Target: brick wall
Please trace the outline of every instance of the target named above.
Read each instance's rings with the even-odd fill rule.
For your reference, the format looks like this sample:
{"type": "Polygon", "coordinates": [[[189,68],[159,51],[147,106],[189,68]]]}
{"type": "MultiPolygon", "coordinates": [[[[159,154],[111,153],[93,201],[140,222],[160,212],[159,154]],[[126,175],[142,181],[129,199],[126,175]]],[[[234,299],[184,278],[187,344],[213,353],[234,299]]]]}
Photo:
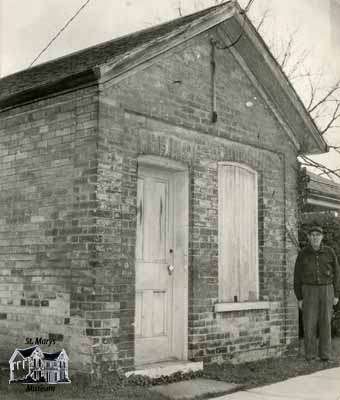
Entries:
{"type": "Polygon", "coordinates": [[[84,272],[90,268],[92,246],[96,239],[96,220],[91,213],[95,206],[97,101],[94,89],[86,89],[4,111],[0,115],[0,213],[1,217],[0,232],[0,349],[0,362],[7,362],[15,347],[27,347],[25,338],[54,338],[58,341],[54,347],[42,347],[47,351],[65,348],[71,359],[71,368],[85,369],[89,363],[92,344],[86,333],[86,310],[95,310],[98,304],[90,302],[88,295],[92,282],[84,272]]]}
{"type": "Polygon", "coordinates": [[[194,360],[217,361],[228,358],[237,361],[279,354],[297,337],[297,312],[291,286],[293,265],[296,251],[285,230],[286,222],[295,229],[296,215],[296,150],[257,90],[229,51],[217,51],[217,123],[211,123],[212,88],[211,84],[210,39],[215,33],[211,31],[163,56],[146,69],[137,72],[117,84],[106,83],[98,94],[95,88],[81,90],[3,112],[0,118],[1,189],[0,262],[0,360],[7,360],[12,350],[27,337],[58,335],[75,368],[86,371],[119,367],[132,368],[134,361],[135,247],[136,225],[137,157],[142,154],[158,155],[188,164],[190,177],[189,248],[189,358],[194,360]],[[218,244],[217,161],[244,162],[257,171],[259,179],[259,259],[260,299],[270,301],[269,310],[214,313],[214,305],[218,299],[218,244]],[[252,108],[246,105],[251,100],[252,108]]]}
{"type": "Polygon", "coordinates": [[[102,222],[107,228],[107,243],[102,249],[102,275],[116,278],[110,282],[113,292],[127,296],[118,318],[125,323],[120,328],[120,339],[115,350],[119,365],[132,366],[133,360],[134,292],[128,288],[134,288],[134,248],[136,221],[136,195],[137,157],[141,154],[151,154],[184,162],[189,166],[190,180],[190,218],[189,247],[190,251],[189,336],[189,359],[211,361],[231,358],[237,361],[279,354],[297,337],[297,311],[291,285],[293,264],[297,251],[286,234],[285,225],[289,218],[290,226],[295,227],[296,190],[296,150],[259,93],[229,52],[217,51],[217,103],[218,121],[214,125],[211,121],[211,103],[210,37],[215,34],[211,32],[177,49],[145,69],[115,85],[107,84],[100,95],[99,158],[99,188],[98,195],[99,207],[110,212],[110,221],[102,222]],[[272,302],[269,310],[249,311],[215,314],[213,306],[218,299],[217,160],[245,162],[259,173],[259,252],[260,298],[272,302]],[[117,254],[115,262],[110,261],[110,254],[117,254]],[[253,107],[245,106],[251,99],[253,107]]]}

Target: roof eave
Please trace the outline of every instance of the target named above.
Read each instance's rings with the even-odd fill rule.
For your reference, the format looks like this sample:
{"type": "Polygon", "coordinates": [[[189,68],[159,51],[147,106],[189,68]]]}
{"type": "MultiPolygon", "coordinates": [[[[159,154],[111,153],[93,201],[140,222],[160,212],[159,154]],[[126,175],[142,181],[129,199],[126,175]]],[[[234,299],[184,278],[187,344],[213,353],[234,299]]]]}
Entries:
{"type": "Polygon", "coordinates": [[[97,84],[100,73],[99,68],[90,68],[79,73],[68,76],[62,79],[50,82],[48,84],[38,85],[33,88],[16,93],[0,100],[0,111],[4,111],[15,106],[21,105],[28,103],[58,94],[74,90],[76,88],[86,87],[97,84]]]}
{"type": "Polygon", "coordinates": [[[340,200],[332,198],[333,197],[318,195],[313,195],[307,194],[306,204],[321,207],[330,210],[340,210],[340,200]]]}

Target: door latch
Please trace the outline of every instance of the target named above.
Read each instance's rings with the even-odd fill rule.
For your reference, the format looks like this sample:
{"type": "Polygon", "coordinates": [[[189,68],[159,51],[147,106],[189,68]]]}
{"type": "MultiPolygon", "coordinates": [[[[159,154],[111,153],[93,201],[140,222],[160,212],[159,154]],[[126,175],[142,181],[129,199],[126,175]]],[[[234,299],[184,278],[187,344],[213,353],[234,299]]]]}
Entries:
{"type": "Polygon", "coordinates": [[[172,274],[175,269],[175,267],[171,264],[169,264],[167,268],[168,268],[168,271],[169,275],[173,275],[172,274]]]}
{"type": "Polygon", "coordinates": [[[174,262],[174,253],[172,248],[170,248],[169,251],[171,260],[170,263],[172,260],[172,264],[169,264],[167,268],[168,268],[168,271],[169,275],[173,275],[172,274],[175,269],[174,262]]]}

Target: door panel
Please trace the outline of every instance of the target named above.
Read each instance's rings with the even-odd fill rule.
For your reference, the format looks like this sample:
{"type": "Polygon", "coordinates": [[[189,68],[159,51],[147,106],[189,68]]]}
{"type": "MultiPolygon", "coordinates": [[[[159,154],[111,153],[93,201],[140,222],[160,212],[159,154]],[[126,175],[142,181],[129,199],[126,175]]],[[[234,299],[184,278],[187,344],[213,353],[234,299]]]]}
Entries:
{"type": "Polygon", "coordinates": [[[142,258],[144,261],[166,263],[166,256],[165,252],[167,245],[167,215],[168,210],[167,203],[168,181],[162,181],[151,178],[147,178],[145,184],[144,196],[146,207],[144,204],[144,228],[143,232],[144,236],[142,258]]]}
{"type": "Polygon", "coordinates": [[[153,323],[153,331],[152,336],[164,336],[168,335],[167,326],[167,295],[166,291],[153,291],[153,319],[152,317],[153,323]]]}

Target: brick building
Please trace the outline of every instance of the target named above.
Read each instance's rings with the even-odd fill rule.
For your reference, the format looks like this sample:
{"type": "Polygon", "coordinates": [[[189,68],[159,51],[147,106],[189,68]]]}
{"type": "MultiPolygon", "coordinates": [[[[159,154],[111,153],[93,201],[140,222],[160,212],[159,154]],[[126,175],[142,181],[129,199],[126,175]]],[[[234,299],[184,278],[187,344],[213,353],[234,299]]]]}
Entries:
{"type": "Polygon", "coordinates": [[[224,4],[66,56],[4,78],[0,82],[0,360],[7,362],[14,349],[23,345],[26,337],[54,338],[68,352],[71,369],[82,371],[119,367],[130,369],[135,365],[171,359],[200,361],[247,360],[281,354],[297,339],[297,310],[292,288],[292,272],[297,250],[287,234],[286,225],[296,230],[298,153],[325,153],[327,147],[304,107],[257,32],[235,3],[224,4]]]}

